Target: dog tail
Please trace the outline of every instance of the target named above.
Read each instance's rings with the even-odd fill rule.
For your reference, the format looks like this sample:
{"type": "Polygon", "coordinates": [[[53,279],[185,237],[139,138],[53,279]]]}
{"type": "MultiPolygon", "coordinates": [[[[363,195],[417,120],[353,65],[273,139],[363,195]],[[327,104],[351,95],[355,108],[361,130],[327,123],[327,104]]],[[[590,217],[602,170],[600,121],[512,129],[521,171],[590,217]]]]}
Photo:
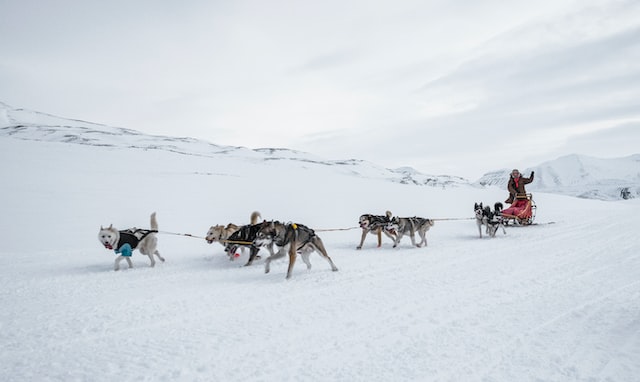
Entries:
{"type": "Polygon", "coordinates": [[[151,214],[150,223],[151,229],[157,231],[158,229],[158,225],[156,217],[156,212],[155,212],[151,214]]]}
{"type": "Polygon", "coordinates": [[[494,206],[494,211],[495,209],[496,213],[500,213],[501,212],[503,208],[503,204],[500,202],[496,202],[494,206]]]}
{"type": "Polygon", "coordinates": [[[251,215],[250,220],[252,225],[258,224],[257,223],[259,218],[261,218],[261,214],[257,211],[254,211],[251,215]]]}
{"type": "Polygon", "coordinates": [[[393,215],[391,211],[387,210],[386,212],[386,216],[388,219],[392,219],[391,218],[393,215]]]}

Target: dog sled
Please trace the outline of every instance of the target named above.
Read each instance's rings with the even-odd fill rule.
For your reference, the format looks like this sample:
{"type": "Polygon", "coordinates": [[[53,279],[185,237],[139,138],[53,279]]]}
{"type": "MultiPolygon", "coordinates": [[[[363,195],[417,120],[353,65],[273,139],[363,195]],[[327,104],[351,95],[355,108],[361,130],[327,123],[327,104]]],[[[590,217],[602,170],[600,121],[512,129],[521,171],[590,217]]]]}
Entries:
{"type": "Polygon", "coordinates": [[[527,193],[525,194],[517,194],[515,199],[509,208],[502,210],[501,215],[503,220],[503,224],[507,225],[511,222],[515,225],[530,225],[534,223],[537,208],[531,193],[527,193]]]}

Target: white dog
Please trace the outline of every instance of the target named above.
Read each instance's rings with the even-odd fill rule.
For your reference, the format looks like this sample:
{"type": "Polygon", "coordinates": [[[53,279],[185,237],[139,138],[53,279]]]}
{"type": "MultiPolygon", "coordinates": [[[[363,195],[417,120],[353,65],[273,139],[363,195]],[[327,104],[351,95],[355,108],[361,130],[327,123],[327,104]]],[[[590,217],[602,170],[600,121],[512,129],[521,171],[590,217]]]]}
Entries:
{"type": "Polygon", "coordinates": [[[158,226],[155,211],[151,216],[150,220],[151,230],[132,228],[125,230],[119,231],[111,225],[107,228],[101,227],[98,236],[99,241],[108,249],[113,250],[120,255],[115,259],[114,270],[116,271],[120,269],[119,263],[124,259],[128,262],[129,268],[133,268],[131,257],[134,249],[139,249],[140,253],[148,256],[151,262],[150,266],[153,267],[155,264],[154,254],[164,263],[165,259],[160,254],[157,249],[157,239],[156,234],[158,231],[158,226]]]}

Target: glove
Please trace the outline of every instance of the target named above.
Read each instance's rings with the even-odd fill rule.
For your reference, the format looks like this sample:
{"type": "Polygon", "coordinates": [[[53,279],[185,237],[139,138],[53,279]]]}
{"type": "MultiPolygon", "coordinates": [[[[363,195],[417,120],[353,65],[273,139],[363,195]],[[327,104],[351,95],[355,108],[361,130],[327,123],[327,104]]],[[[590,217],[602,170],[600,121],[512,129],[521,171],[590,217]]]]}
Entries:
{"type": "Polygon", "coordinates": [[[530,177],[533,177],[534,175],[534,171],[532,171],[530,177]]]}

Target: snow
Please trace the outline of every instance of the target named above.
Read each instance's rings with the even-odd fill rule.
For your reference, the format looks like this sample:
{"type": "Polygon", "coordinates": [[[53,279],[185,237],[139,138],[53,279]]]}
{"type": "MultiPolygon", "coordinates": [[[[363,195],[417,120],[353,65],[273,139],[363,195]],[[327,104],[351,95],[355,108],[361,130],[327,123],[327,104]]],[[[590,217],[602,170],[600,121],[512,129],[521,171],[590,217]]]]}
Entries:
{"type": "Polygon", "coordinates": [[[436,186],[448,186],[469,185],[468,181],[459,177],[444,175],[435,176],[407,170],[403,168],[395,170],[385,168],[373,163],[357,159],[327,160],[313,154],[282,148],[263,148],[251,150],[245,147],[223,146],[192,138],[149,135],[137,131],[59,117],[35,111],[13,108],[0,102],[0,135],[18,139],[51,142],[60,142],[92,146],[105,146],[117,148],[130,148],[148,150],[160,150],[189,155],[203,156],[225,160],[232,156],[243,160],[296,162],[300,165],[315,167],[323,166],[332,168],[332,172],[381,179],[397,183],[436,186]],[[6,117],[3,123],[2,119],[3,112],[6,117]]]}
{"type": "Polygon", "coordinates": [[[3,175],[0,254],[0,380],[7,381],[139,381],[270,381],[274,380],[351,381],[425,380],[432,381],[635,381],[640,373],[640,243],[637,233],[640,199],[609,202],[536,192],[538,226],[507,228],[507,234],[480,240],[474,220],[439,220],[428,233],[428,248],[412,248],[407,237],[395,250],[386,237],[380,249],[371,234],[359,252],[360,230],[323,231],[329,229],[356,227],[359,214],[367,213],[459,219],[471,217],[474,202],[492,203],[507,198],[503,187],[431,187],[402,184],[346,172],[314,162],[254,159],[253,155],[190,155],[146,148],[85,145],[0,137],[0,170],[3,175]],[[317,229],[339,271],[334,273],[318,255],[312,255],[312,270],[297,262],[291,280],[285,280],[286,260],[273,262],[270,274],[264,274],[264,258],[245,268],[247,253],[231,263],[219,245],[180,235],[159,234],[159,249],[167,261],[150,269],[147,258],[134,253],[134,268],[113,272],[114,253],[103,248],[97,240],[98,227],[113,223],[117,228],[148,227],[150,214],[156,210],[161,231],[203,236],[213,224],[246,223],[255,209],[265,218],[302,223],[317,229]]]}
{"type": "MultiPolygon", "coordinates": [[[[607,200],[618,200],[622,198],[621,191],[625,188],[629,193],[628,197],[640,197],[640,153],[620,158],[598,158],[582,155],[571,154],[530,167],[521,172],[528,177],[531,172],[535,170],[535,182],[528,186],[527,190],[563,194],[585,198],[607,200]]],[[[486,173],[477,183],[481,185],[502,185],[510,173],[510,168],[486,173]]]]}

